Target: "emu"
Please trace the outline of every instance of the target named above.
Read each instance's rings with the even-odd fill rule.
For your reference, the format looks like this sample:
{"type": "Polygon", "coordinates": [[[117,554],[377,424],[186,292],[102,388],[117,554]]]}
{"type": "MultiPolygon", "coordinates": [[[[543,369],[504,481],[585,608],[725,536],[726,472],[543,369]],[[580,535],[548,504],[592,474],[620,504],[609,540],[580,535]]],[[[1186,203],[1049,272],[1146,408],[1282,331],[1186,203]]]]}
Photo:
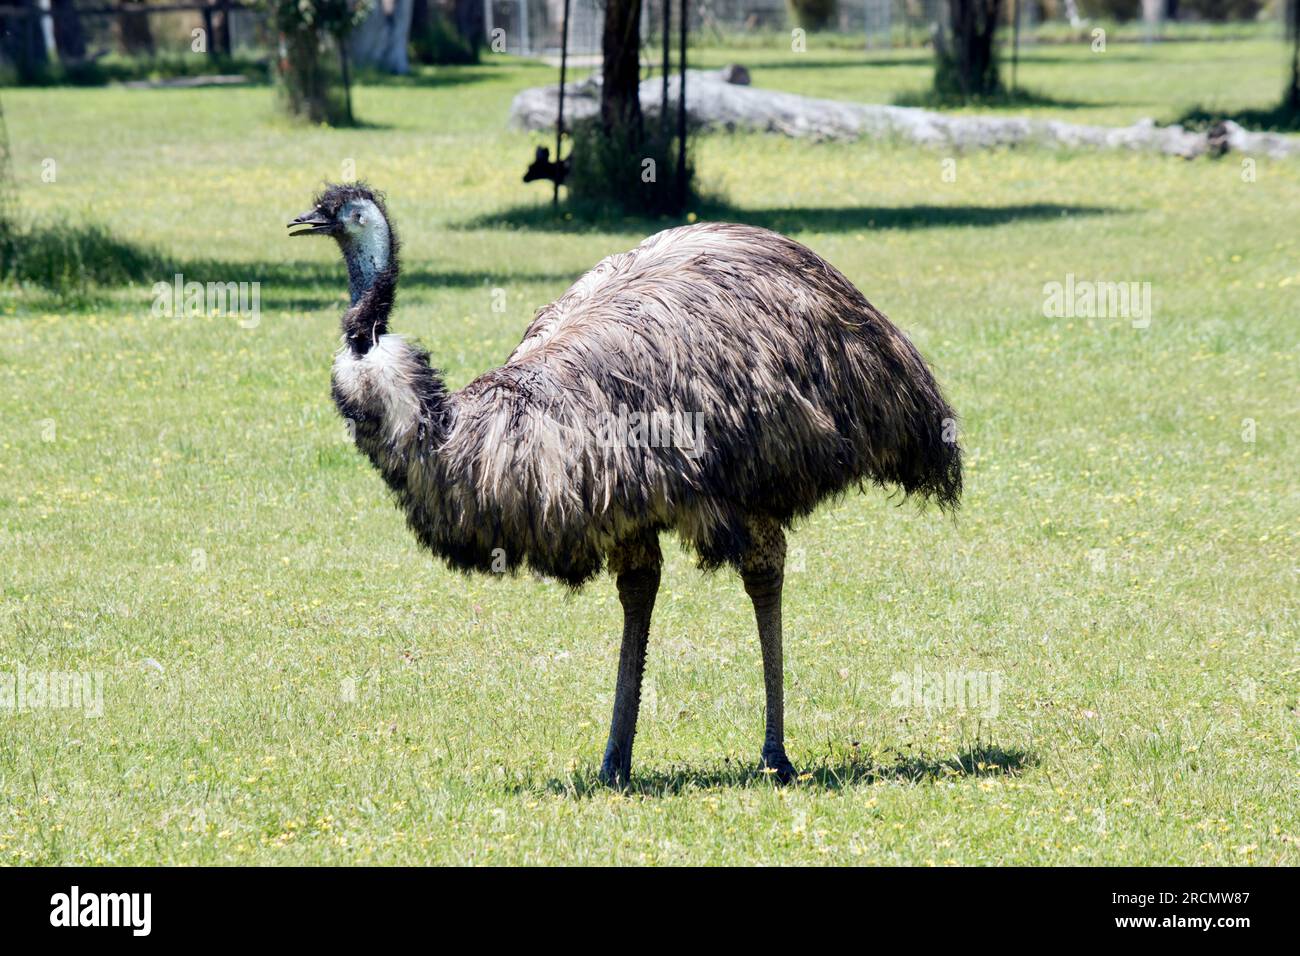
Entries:
{"type": "Polygon", "coordinates": [[[607,567],[615,578],[624,621],[611,728],[599,776],[612,787],[628,785],[650,623],[661,574],[660,532],[673,531],[707,571],[727,565],[737,570],[754,607],[763,663],[766,715],[761,765],[784,783],[796,775],[784,745],[781,609],[786,529],[824,500],[869,482],[956,508],[963,475],[952,412],[918,350],[838,270],[801,244],[767,229],[712,222],[668,229],[600,263],[536,316],[505,363],[451,393],[425,351],[388,330],[399,276],[399,242],[382,197],[363,184],[329,185],[309,210],[289,223],[293,235],[333,236],[346,262],[350,296],[332,372],[332,399],[353,428],[356,444],[385,479],[419,544],[463,572],[529,569],[579,588],[607,567]],[[702,417],[689,442],[652,442],[608,424],[659,412],[702,417]]]}

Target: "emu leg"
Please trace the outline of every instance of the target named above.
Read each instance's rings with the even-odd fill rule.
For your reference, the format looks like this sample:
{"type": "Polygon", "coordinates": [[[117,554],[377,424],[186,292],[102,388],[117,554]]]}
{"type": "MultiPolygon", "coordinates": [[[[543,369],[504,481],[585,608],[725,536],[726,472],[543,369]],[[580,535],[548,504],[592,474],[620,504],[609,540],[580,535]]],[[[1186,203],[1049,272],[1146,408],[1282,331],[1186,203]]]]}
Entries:
{"type": "Polygon", "coordinates": [[[745,589],[754,606],[762,654],[766,704],[766,727],[761,757],[763,767],[773,771],[780,782],[789,782],[797,776],[797,772],[787,757],[784,746],[783,711],[783,657],[781,611],[785,550],[785,537],[778,523],[767,519],[757,519],[750,521],[751,547],[742,560],[741,573],[745,589]]]}
{"type": "Polygon", "coordinates": [[[599,778],[609,786],[625,786],[630,780],[632,752],[640,701],[641,688],[650,622],[660,580],[661,557],[656,536],[651,536],[615,550],[609,562],[616,575],[618,593],[624,612],[624,627],[610,733],[599,778]]]}

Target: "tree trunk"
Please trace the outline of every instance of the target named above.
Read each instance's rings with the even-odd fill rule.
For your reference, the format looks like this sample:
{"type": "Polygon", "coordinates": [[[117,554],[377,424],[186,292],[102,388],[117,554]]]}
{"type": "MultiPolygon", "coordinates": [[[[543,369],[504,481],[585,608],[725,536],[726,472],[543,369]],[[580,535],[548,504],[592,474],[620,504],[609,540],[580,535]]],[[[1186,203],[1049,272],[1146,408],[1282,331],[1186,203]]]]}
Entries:
{"type": "Polygon", "coordinates": [[[85,58],[86,52],[85,36],[79,12],[74,5],[74,0],[52,0],[51,6],[56,44],[60,60],[65,63],[72,62],[79,62],[85,58]]]}
{"type": "Polygon", "coordinates": [[[16,192],[12,170],[10,149],[3,107],[0,102],[0,276],[16,271],[18,256],[21,250],[16,192]]]}
{"type": "MultiPolygon", "coordinates": [[[[0,252],[12,255],[13,251],[10,243],[16,236],[18,224],[17,196],[11,158],[11,150],[2,100],[0,103],[0,252]]],[[[0,272],[3,272],[4,263],[0,263],[0,272]]]]}
{"type": "Polygon", "coordinates": [[[486,25],[484,15],[484,6],[481,0],[454,0],[454,16],[457,32],[469,47],[470,51],[476,56],[480,50],[486,46],[486,25]]]}
{"type": "Polygon", "coordinates": [[[994,39],[1001,10],[1001,0],[947,0],[949,37],[941,27],[936,36],[936,61],[935,88],[941,95],[959,95],[964,99],[995,94],[1000,88],[994,39]]]}
{"type": "Polygon", "coordinates": [[[638,94],[640,75],[640,36],[641,0],[607,0],[602,35],[603,78],[601,92],[601,125],[607,136],[621,135],[621,141],[635,149],[643,139],[643,118],[638,94]]]}
{"type": "MultiPolygon", "coordinates": [[[[33,82],[41,73],[48,59],[43,34],[41,17],[34,15],[23,15],[6,18],[3,23],[2,41],[5,54],[16,65],[19,82],[33,82]]],[[[19,0],[14,4],[34,14],[39,8],[36,0],[19,0]]]]}
{"type": "Polygon", "coordinates": [[[422,36],[431,23],[431,5],[430,0],[412,0],[412,15],[410,29],[410,33],[412,37],[422,36]]]}
{"type": "Polygon", "coordinates": [[[370,67],[392,74],[405,74],[409,72],[407,49],[412,19],[413,5],[412,0],[379,0],[372,8],[365,20],[354,29],[348,41],[351,61],[357,66],[370,67]]]}
{"type": "MultiPolygon", "coordinates": [[[[122,47],[129,54],[138,54],[153,55],[155,48],[147,12],[125,12],[119,15],[118,22],[119,33],[122,47]]],[[[144,9],[145,5],[143,0],[123,0],[122,8],[127,11],[144,9]]]]}
{"type": "Polygon", "coordinates": [[[220,0],[209,0],[213,9],[211,13],[211,35],[208,39],[210,53],[229,56],[231,52],[230,15],[229,8],[221,4],[220,0]]]}
{"type": "Polygon", "coordinates": [[[1285,103],[1291,111],[1300,112],[1300,0],[1291,0],[1290,7],[1290,30],[1293,43],[1291,73],[1289,88],[1285,103]]]}
{"type": "MultiPolygon", "coordinates": [[[[602,71],[598,103],[593,103],[595,115],[588,122],[571,124],[573,136],[567,185],[574,198],[606,211],[619,210],[623,214],[648,215],[676,215],[682,211],[669,124],[655,124],[654,130],[647,131],[640,96],[640,20],[643,0],[606,0],[602,39],[602,71]]],[[[646,100],[653,111],[653,99],[646,100]]],[[[680,39],[685,42],[685,26],[680,39]]]]}
{"type": "Polygon", "coordinates": [[[285,104],[289,114],[304,118],[314,124],[348,121],[348,108],[340,74],[341,62],[337,45],[312,28],[284,34],[282,38],[283,52],[279,68],[285,104]]]}

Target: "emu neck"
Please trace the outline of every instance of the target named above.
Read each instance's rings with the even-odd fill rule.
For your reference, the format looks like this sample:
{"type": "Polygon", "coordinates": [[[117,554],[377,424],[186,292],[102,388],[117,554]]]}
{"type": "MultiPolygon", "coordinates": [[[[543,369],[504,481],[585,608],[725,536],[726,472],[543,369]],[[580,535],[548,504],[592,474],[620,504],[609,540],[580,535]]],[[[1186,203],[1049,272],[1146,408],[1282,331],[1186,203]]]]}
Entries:
{"type": "Polygon", "coordinates": [[[387,330],[388,322],[395,296],[399,271],[394,238],[386,223],[361,237],[348,236],[340,243],[348,272],[351,305],[343,317],[343,334],[356,355],[364,355],[387,330]]]}
{"type": "Polygon", "coordinates": [[[352,305],[356,305],[373,286],[381,273],[394,264],[391,229],[381,218],[374,229],[359,236],[347,235],[341,244],[349,276],[349,285],[352,305]]]}

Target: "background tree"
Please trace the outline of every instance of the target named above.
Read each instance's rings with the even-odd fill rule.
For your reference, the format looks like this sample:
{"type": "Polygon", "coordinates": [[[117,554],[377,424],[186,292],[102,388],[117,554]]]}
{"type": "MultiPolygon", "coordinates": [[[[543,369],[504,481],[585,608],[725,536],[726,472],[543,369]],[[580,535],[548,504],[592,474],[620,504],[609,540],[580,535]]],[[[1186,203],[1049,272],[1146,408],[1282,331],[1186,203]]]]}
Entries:
{"type": "MultiPolygon", "coordinates": [[[[691,170],[679,141],[684,138],[685,124],[667,121],[646,125],[640,98],[640,65],[642,0],[606,0],[602,37],[602,75],[598,115],[566,127],[573,136],[565,185],[578,203],[607,213],[660,216],[681,214],[690,198],[691,170]]],[[[679,17],[686,4],[679,0],[679,17]]]]}
{"type": "Polygon", "coordinates": [[[602,77],[600,123],[604,136],[634,150],[639,148],[644,139],[644,125],[639,96],[640,66],[640,40],[641,0],[607,0],[602,35],[602,77]]]}
{"type": "Polygon", "coordinates": [[[122,8],[127,11],[116,17],[121,48],[128,54],[152,56],[156,50],[148,15],[143,9],[145,5],[144,0],[122,0],[122,8]]]}
{"type": "Polygon", "coordinates": [[[419,63],[445,65],[478,63],[481,50],[486,46],[486,28],[483,3],[478,0],[412,0],[411,54],[419,63]]]}
{"type": "Polygon", "coordinates": [[[353,63],[394,74],[405,74],[409,72],[407,49],[410,36],[413,7],[412,0],[378,0],[350,34],[347,41],[349,54],[353,63]]]}
{"type": "Polygon", "coordinates": [[[1286,109],[1296,114],[1300,114],[1300,0],[1291,0],[1289,7],[1289,29],[1293,44],[1290,81],[1288,91],[1284,101],[1286,109]]]}
{"type": "Polygon", "coordinates": [[[289,113],[316,123],[340,123],[352,121],[349,68],[346,53],[348,37],[357,24],[369,11],[369,4],[363,0],[264,0],[281,39],[281,55],[277,64],[285,106],[289,113]]]}
{"type": "Polygon", "coordinates": [[[228,56],[232,53],[231,45],[230,18],[228,9],[221,7],[218,0],[208,0],[211,9],[204,21],[211,26],[211,34],[208,38],[209,50],[215,54],[228,56]]]}
{"type": "Polygon", "coordinates": [[[474,52],[476,57],[478,51],[486,45],[486,27],[484,5],[477,0],[451,0],[454,13],[455,26],[458,33],[474,52]]]}
{"type": "Polygon", "coordinates": [[[806,30],[822,30],[831,26],[837,15],[838,9],[837,0],[786,0],[796,25],[806,30]]]}
{"type": "Polygon", "coordinates": [[[13,6],[19,8],[19,15],[0,18],[0,41],[3,45],[4,57],[14,64],[19,82],[34,82],[43,74],[48,58],[39,17],[34,15],[39,9],[37,0],[18,0],[13,6]]]}
{"type": "Polygon", "coordinates": [[[9,142],[2,101],[0,101],[0,278],[17,268],[16,258],[19,252],[17,195],[13,174],[9,142]]]}
{"type": "Polygon", "coordinates": [[[941,97],[967,99],[993,95],[1001,91],[995,43],[995,35],[1002,8],[1002,0],[946,0],[947,23],[938,25],[935,35],[936,66],[934,80],[935,90],[941,97]]]}
{"type": "Polygon", "coordinates": [[[52,0],[53,26],[57,50],[61,63],[75,63],[84,60],[86,53],[85,35],[80,15],[73,0],[52,0]]]}

